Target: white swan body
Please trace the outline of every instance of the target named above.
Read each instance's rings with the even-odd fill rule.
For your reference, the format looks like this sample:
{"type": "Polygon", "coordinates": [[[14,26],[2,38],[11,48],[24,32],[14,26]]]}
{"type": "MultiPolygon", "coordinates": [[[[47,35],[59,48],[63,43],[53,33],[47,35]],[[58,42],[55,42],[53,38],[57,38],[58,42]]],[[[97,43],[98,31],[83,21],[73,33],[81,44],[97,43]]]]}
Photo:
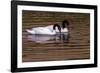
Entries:
{"type": "MultiPolygon", "coordinates": [[[[41,34],[54,35],[58,32],[59,32],[58,28],[56,26],[56,30],[53,29],[53,25],[48,25],[50,26],[43,27],[39,27],[33,28],[30,30],[26,30],[28,33],[33,34],[41,34]]],[[[61,27],[61,33],[66,32],[68,32],[68,29],[66,28],[62,29],[61,27]]]]}
{"type": "Polygon", "coordinates": [[[32,28],[32,30],[26,30],[28,33],[33,34],[44,34],[51,35],[55,35],[56,33],[57,32],[53,30],[48,27],[35,27],[37,28],[32,28]]]}

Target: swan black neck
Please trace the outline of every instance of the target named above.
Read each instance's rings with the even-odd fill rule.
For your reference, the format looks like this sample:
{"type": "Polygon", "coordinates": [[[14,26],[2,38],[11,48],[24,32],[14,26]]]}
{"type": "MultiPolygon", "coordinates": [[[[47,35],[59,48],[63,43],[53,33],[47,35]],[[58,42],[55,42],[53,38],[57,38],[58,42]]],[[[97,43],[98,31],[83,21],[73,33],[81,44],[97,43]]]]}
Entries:
{"type": "Polygon", "coordinates": [[[54,31],[56,28],[57,27],[60,32],[61,30],[61,29],[60,25],[56,24],[54,24],[53,29],[54,31]]]}
{"type": "Polygon", "coordinates": [[[63,29],[69,26],[69,24],[68,20],[64,20],[62,23],[62,27],[63,29]]]}

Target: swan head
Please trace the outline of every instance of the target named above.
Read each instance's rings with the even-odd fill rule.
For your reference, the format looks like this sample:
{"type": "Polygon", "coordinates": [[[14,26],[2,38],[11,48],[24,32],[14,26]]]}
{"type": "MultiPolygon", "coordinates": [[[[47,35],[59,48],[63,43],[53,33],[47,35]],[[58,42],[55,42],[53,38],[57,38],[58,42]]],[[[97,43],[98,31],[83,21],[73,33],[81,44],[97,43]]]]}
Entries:
{"type": "Polygon", "coordinates": [[[65,29],[63,28],[68,28],[69,27],[69,23],[68,20],[64,20],[62,23],[62,28],[65,29]]]}
{"type": "Polygon", "coordinates": [[[69,24],[68,20],[64,20],[62,23],[62,27],[61,25],[62,29],[61,27],[61,32],[68,32],[69,24]]]}
{"type": "Polygon", "coordinates": [[[54,30],[57,32],[61,32],[61,28],[60,25],[56,24],[54,24],[53,29],[54,30]]]}

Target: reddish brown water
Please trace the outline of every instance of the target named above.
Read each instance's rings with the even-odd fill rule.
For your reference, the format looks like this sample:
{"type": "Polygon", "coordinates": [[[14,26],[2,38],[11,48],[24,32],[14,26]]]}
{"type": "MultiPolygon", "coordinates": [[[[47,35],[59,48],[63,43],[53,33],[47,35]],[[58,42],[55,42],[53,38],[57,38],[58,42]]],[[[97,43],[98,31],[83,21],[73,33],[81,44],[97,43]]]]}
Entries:
{"type": "Polygon", "coordinates": [[[23,35],[22,42],[23,40],[22,47],[23,45],[22,54],[22,61],[25,62],[43,61],[47,61],[62,60],[70,60],[85,59],[89,59],[90,57],[90,32],[89,34],[90,26],[90,16],[89,14],[75,13],[63,13],[47,12],[31,11],[23,11],[23,32],[22,37],[23,35]],[[70,23],[69,28],[69,35],[54,36],[38,35],[31,35],[29,34],[24,30],[29,29],[30,29],[34,27],[42,26],[53,25],[55,23],[61,24],[61,22],[65,19],[67,19],[69,22],[70,23]]]}

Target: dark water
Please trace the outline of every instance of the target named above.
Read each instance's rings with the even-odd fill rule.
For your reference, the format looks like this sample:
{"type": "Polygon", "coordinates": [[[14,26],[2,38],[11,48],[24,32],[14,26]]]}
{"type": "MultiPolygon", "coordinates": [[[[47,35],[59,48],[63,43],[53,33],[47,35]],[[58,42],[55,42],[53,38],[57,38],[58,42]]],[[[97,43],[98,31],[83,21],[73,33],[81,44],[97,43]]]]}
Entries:
{"type": "Polygon", "coordinates": [[[35,11],[31,11],[23,10],[22,15],[22,30],[23,28],[22,37],[22,61],[24,62],[28,62],[43,61],[47,61],[64,60],[70,60],[89,59],[90,57],[90,14],[86,13],[76,13],[58,12],[53,12],[35,11]],[[61,24],[64,19],[65,21],[65,19],[69,21],[69,34],[66,33],[66,34],[59,35],[59,34],[55,36],[41,35],[31,35],[24,31],[27,29],[32,29],[34,27],[40,27],[45,26],[52,25],[56,23],[61,24]]]}
{"type": "Polygon", "coordinates": [[[77,42],[75,42],[74,38],[72,41],[71,35],[67,33],[59,34],[51,36],[49,35],[32,35],[25,32],[24,34],[23,32],[23,62],[40,61],[45,61],[60,60],[72,60],[81,59],[85,59],[89,58],[89,48],[87,49],[86,47],[89,45],[81,44],[82,43],[81,41],[79,45],[78,39],[79,39],[80,42],[80,38],[78,38],[77,37],[77,42]]]}

